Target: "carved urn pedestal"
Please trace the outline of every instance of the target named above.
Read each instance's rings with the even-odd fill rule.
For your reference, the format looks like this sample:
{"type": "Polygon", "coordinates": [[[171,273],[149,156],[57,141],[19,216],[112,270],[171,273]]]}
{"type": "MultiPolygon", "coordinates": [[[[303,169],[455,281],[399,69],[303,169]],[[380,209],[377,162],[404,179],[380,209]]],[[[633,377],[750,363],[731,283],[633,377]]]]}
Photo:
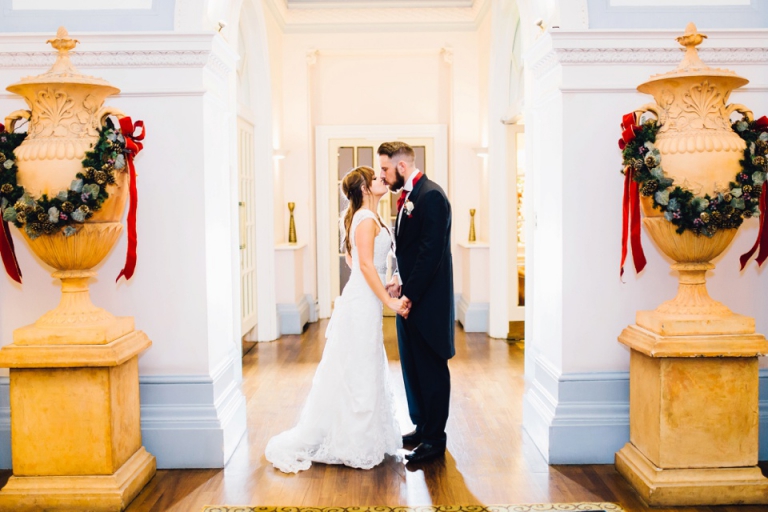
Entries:
{"type": "MultiPolygon", "coordinates": [[[[93,269],[107,256],[122,232],[121,219],[128,194],[128,173],[116,171],[115,182],[106,186],[110,195],[95,214],[77,226],[76,232],[66,237],[61,231],[34,236],[20,230],[33,252],[54,270],[53,277],[62,280],[61,303],[31,325],[14,330],[13,343],[0,349],[0,367],[10,368],[11,441],[13,474],[0,492],[0,510],[60,510],[123,511],[156,472],[155,458],[142,447],[137,356],[152,344],[142,331],[136,331],[132,317],[117,317],[91,303],[87,282],[97,274],[93,269]]],[[[31,109],[14,112],[5,121],[10,132],[19,119],[29,119],[28,135],[14,153],[18,166],[17,179],[31,197],[52,196],[67,190],[82,166],[85,154],[99,138],[99,130],[108,115],[122,116],[117,110],[102,107],[105,98],[120,91],[103,80],[80,74],[69,61],[68,53],[77,43],[61,28],[53,44],[60,54],[55,64],[46,74],[25,78],[7,89],[24,97],[31,109]]]]}
{"type": "MultiPolygon", "coordinates": [[[[630,441],[615,456],[616,467],[650,506],[724,505],[729,504],[768,504],[768,481],[758,468],[758,356],[768,353],[768,343],[763,335],[755,333],[755,319],[737,314],[710,297],[706,289],[706,272],[716,267],[710,262],[725,250],[736,234],[736,229],[721,229],[709,237],[688,232],[676,233],[676,226],[653,209],[649,196],[642,204],[646,232],[666,255],[676,262],[671,267],[679,273],[678,295],[652,311],[639,311],[635,323],[622,331],[618,341],[630,348],[630,441]]],[[[657,102],[641,109],[656,114],[661,125],[655,143],[661,154],[661,165],[675,182],[713,195],[717,183],[727,184],[739,171],[746,144],[730,127],[730,113],[740,111],[751,120],[751,113],[740,105],[726,105],[731,90],[748,82],[731,71],[709,68],[699,60],[695,47],[704,38],[691,23],[680,41],[688,50],[679,68],[642,84],[637,90],[653,94],[657,102]]]]}

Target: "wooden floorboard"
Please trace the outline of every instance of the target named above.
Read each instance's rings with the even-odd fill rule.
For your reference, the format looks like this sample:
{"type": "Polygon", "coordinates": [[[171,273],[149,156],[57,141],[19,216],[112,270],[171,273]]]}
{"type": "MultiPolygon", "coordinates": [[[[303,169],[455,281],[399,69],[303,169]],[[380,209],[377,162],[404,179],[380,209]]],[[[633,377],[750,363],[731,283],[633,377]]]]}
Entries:
{"type": "MultiPolygon", "coordinates": [[[[417,466],[405,465],[401,454],[368,471],[318,464],[297,475],[285,475],[272,468],[262,455],[269,437],[295,424],[323,350],[326,321],[313,324],[301,336],[284,336],[277,342],[256,344],[246,355],[243,362],[243,391],[247,399],[248,431],[224,470],[161,470],[129,507],[127,511],[199,511],[205,505],[262,505],[307,506],[514,504],[553,502],[608,501],[621,504],[628,512],[651,510],[659,512],[765,512],[767,507],[701,507],[649,510],[611,465],[548,466],[521,426],[524,382],[523,353],[519,346],[478,334],[467,334],[457,327],[457,356],[449,362],[452,376],[451,414],[448,425],[448,451],[446,458],[417,466]]],[[[385,319],[385,341],[399,408],[399,419],[403,432],[410,430],[398,358],[393,319],[385,319]]],[[[11,473],[1,472],[0,483],[11,473]]]]}

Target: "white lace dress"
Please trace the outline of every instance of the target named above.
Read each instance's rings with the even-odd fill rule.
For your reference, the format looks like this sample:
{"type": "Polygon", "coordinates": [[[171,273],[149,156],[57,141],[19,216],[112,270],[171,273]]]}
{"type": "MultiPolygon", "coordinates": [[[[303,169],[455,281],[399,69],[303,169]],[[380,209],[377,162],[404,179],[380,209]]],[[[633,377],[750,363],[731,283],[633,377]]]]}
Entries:
{"type": "MultiPolygon", "coordinates": [[[[394,396],[389,383],[387,359],[383,343],[382,320],[382,304],[368,285],[360,269],[354,234],[359,222],[368,218],[378,219],[371,210],[363,209],[355,213],[350,231],[352,265],[350,277],[335,305],[326,333],[327,342],[297,426],[270,439],[265,450],[265,457],[278,469],[289,474],[308,469],[313,461],[331,464],[342,464],[356,468],[369,469],[380,463],[387,454],[395,454],[402,445],[400,430],[395,418],[394,396]]],[[[391,239],[387,230],[382,227],[374,242],[374,263],[382,279],[386,272],[386,261],[391,245],[391,239]]]]}

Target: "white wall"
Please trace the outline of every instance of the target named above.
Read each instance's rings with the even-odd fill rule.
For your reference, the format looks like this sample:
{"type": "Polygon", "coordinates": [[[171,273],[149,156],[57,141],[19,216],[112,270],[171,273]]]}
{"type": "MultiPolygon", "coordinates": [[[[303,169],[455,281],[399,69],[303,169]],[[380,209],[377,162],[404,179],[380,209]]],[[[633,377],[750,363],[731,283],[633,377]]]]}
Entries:
{"type": "Polygon", "coordinates": [[[298,235],[310,243],[305,270],[305,292],[315,296],[316,271],[312,235],[315,229],[314,208],[314,166],[313,128],[318,125],[433,124],[448,124],[451,143],[450,191],[454,215],[454,237],[465,238],[469,224],[468,208],[477,207],[479,200],[478,174],[482,163],[473,150],[481,145],[480,126],[481,71],[479,67],[480,51],[478,34],[473,32],[399,32],[380,31],[360,33],[285,33],[282,37],[283,71],[281,89],[283,94],[281,139],[288,155],[283,162],[284,200],[297,202],[295,215],[298,235]],[[452,64],[446,63],[442,48],[450,48],[452,64]]]}

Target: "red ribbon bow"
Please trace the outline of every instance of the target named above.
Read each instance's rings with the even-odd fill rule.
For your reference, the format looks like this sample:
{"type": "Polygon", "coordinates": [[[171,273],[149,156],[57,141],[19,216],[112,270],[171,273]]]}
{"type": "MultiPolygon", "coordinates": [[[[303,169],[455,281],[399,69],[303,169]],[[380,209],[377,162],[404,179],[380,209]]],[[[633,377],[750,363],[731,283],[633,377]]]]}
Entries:
{"type": "Polygon", "coordinates": [[[621,125],[622,133],[622,138],[618,142],[619,148],[622,150],[634,139],[639,128],[635,113],[630,113],[623,116],[621,125]]]}
{"type": "MultiPolygon", "coordinates": [[[[7,222],[3,221],[2,224],[2,229],[0,229],[0,258],[2,261],[7,274],[16,282],[21,283],[22,281],[22,275],[18,263],[13,242],[8,224],[7,222]]],[[[5,132],[5,126],[0,122],[0,133],[5,132]]]]}
{"type": "MultiPolygon", "coordinates": [[[[630,166],[626,166],[625,173],[623,200],[622,241],[622,247],[620,271],[620,276],[623,276],[625,263],[628,251],[627,241],[629,240],[632,250],[633,263],[637,274],[641,272],[647,263],[641,243],[641,225],[640,206],[639,185],[634,179],[635,170],[630,166]]],[[[633,141],[639,128],[636,116],[633,112],[622,117],[622,137],[619,141],[619,147],[623,150],[629,143],[633,141]]]]}
{"type": "MultiPolygon", "coordinates": [[[[744,269],[748,261],[757,250],[758,254],[756,260],[759,267],[768,257],[768,223],[765,222],[766,210],[766,206],[768,203],[766,196],[768,192],[766,187],[766,183],[763,183],[760,196],[759,205],[760,215],[759,222],[759,226],[757,238],[752,248],[740,257],[740,270],[744,269]]],[[[763,132],[768,131],[768,117],[763,116],[755,121],[755,128],[763,132]]]]}
{"type": "Polygon", "coordinates": [[[128,242],[126,260],[124,267],[119,274],[116,281],[123,277],[127,280],[131,278],[134,272],[137,258],[136,248],[137,244],[136,214],[137,210],[137,197],[136,174],[133,162],[134,157],[143,149],[143,145],[140,141],[144,140],[145,132],[144,121],[138,121],[134,124],[130,117],[124,117],[119,120],[121,131],[126,141],[126,158],[130,176],[130,195],[129,210],[127,219],[128,227],[128,242]],[[134,133],[139,129],[142,129],[139,134],[134,133]]]}

